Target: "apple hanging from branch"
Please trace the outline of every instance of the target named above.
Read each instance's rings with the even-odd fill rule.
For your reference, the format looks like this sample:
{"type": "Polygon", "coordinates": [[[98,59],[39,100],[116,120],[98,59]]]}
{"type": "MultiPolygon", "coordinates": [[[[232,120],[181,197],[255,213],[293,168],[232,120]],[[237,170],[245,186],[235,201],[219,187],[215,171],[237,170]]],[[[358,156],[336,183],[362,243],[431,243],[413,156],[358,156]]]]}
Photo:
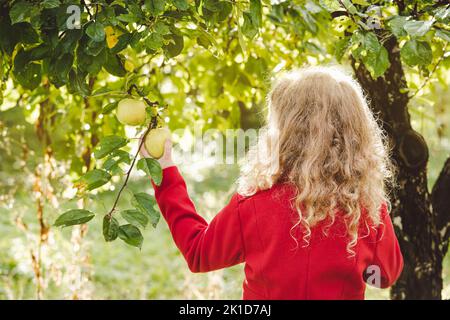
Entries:
{"type": "MultiPolygon", "coordinates": [[[[162,168],[156,159],[160,158],[163,154],[165,141],[170,138],[170,131],[166,128],[160,127],[161,116],[159,112],[161,109],[159,103],[150,101],[134,83],[128,90],[129,97],[118,102],[115,114],[119,122],[125,125],[136,126],[147,125],[134,156],[120,149],[127,144],[128,139],[115,135],[106,136],[101,139],[95,153],[96,159],[105,159],[103,165],[88,172],[82,177],[80,185],[86,184],[93,186],[90,190],[97,188],[107,183],[112,177],[111,167],[128,159],[129,167],[125,173],[125,177],[116,195],[111,208],[104,216],[102,230],[105,241],[110,242],[118,238],[132,246],[141,248],[144,238],[141,230],[150,222],[154,228],[158,224],[160,213],[155,207],[157,202],[152,195],[141,192],[134,194],[130,203],[134,208],[121,210],[121,218],[127,222],[122,225],[116,214],[122,194],[128,183],[132,171],[135,167],[145,172],[158,186],[162,181],[162,168]],[[143,145],[152,158],[143,158],[138,161],[139,151],[143,145]],[[137,91],[141,99],[132,97],[133,88],[137,91]]],[[[57,218],[54,225],[63,227],[87,223],[94,218],[96,214],[86,209],[73,209],[64,213],[57,218]]]]}
{"type": "Polygon", "coordinates": [[[116,114],[117,119],[123,124],[133,126],[141,125],[145,122],[146,118],[146,105],[143,101],[129,98],[125,98],[118,103],[116,114]]]}

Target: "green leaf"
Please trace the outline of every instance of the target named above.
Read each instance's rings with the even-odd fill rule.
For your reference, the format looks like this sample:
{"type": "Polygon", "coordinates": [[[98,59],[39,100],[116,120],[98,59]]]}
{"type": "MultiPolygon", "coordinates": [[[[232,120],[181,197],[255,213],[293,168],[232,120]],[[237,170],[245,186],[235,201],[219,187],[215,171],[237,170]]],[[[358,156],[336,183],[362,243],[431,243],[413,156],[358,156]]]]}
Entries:
{"type": "Polygon", "coordinates": [[[103,114],[107,114],[111,113],[114,109],[116,109],[118,105],[118,101],[114,101],[114,102],[108,104],[104,107],[103,108],[101,112],[103,114]]]}
{"type": "Polygon", "coordinates": [[[67,83],[67,87],[69,92],[72,93],[79,94],[84,97],[88,96],[90,94],[90,90],[88,85],[86,81],[86,74],[78,72],[76,72],[73,68],[69,73],[69,80],[67,83]]]}
{"type": "Polygon", "coordinates": [[[64,85],[67,81],[68,74],[72,68],[74,57],[72,54],[66,53],[56,58],[56,61],[51,61],[48,73],[50,81],[58,87],[64,85]]]}
{"type": "Polygon", "coordinates": [[[120,55],[109,53],[108,51],[106,58],[106,62],[104,65],[104,69],[105,67],[106,71],[115,76],[120,77],[124,77],[127,73],[124,67],[123,61],[120,55]]]}
{"type": "Polygon", "coordinates": [[[99,143],[94,152],[94,155],[96,159],[100,159],[104,157],[117,149],[121,148],[127,144],[128,140],[122,137],[114,135],[110,135],[102,138],[99,143]]]}
{"type": "Polygon", "coordinates": [[[103,170],[99,169],[94,169],[90,171],[89,171],[80,178],[76,183],[76,187],[86,188],[88,190],[92,190],[97,188],[107,183],[111,179],[111,175],[107,172],[103,170]]]}
{"type": "Polygon", "coordinates": [[[33,90],[38,87],[41,82],[41,76],[42,78],[41,69],[41,65],[36,63],[29,63],[18,70],[14,69],[13,73],[17,81],[25,88],[29,90],[33,90]]]}
{"type": "Polygon", "coordinates": [[[110,172],[118,169],[118,165],[116,160],[112,156],[108,157],[104,163],[103,162],[102,168],[110,172]]]}
{"type": "Polygon", "coordinates": [[[105,50],[105,46],[103,42],[97,42],[89,38],[87,42],[87,45],[85,49],[84,50],[88,55],[95,56],[95,57],[105,50]]]}
{"type": "Polygon", "coordinates": [[[137,227],[140,227],[145,228],[147,225],[149,220],[148,216],[144,214],[137,210],[125,210],[121,212],[121,216],[129,223],[137,227]]]}
{"type": "Polygon", "coordinates": [[[406,64],[413,66],[420,65],[425,66],[430,64],[432,60],[432,51],[430,46],[428,42],[421,41],[415,40],[409,40],[402,47],[400,52],[402,57],[406,64]]]}
{"type": "Polygon", "coordinates": [[[363,44],[364,49],[368,51],[368,52],[373,51],[377,51],[380,49],[381,45],[377,37],[374,33],[370,32],[364,35],[363,44]]]}
{"type": "Polygon", "coordinates": [[[389,19],[388,25],[392,33],[397,37],[406,36],[407,34],[403,27],[407,21],[408,18],[404,16],[397,16],[390,20],[389,19]]]}
{"type": "Polygon", "coordinates": [[[11,55],[16,45],[20,40],[20,38],[16,36],[15,27],[16,26],[11,26],[10,20],[8,16],[4,16],[0,15],[0,48],[4,51],[9,55],[11,55]]]}
{"type": "Polygon", "coordinates": [[[164,44],[164,40],[163,36],[159,33],[155,32],[152,32],[145,40],[146,49],[147,48],[150,50],[155,51],[161,48],[164,44]]]}
{"type": "Polygon", "coordinates": [[[450,31],[442,29],[437,29],[436,32],[436,36],[446,41],[450,42],[450,31]]]}
{"type": "Polygon", "coordinates": [[[33,6],[31,3],[21,0],[23,1],[18,1],[14,3],[10,10],[9,14],[11,19],[11,24],[13,24],[24,21],[30,18],[30,14],[33,10],[33,6]]]}
{"type": "Polygon", "coordinates": [[[116,45],[112,48],[110,50],[111,53],[114,54],[118,53],[125,49],[127,47],[131,40],[133,35],[132,33],[124,33],[118,37],[118,41],[116,45]]]}
{"type": "Polygon", "coordinates": [[[109,217],[108,215],[105,215],[103,221],[103,234],[105,241],[110,242],[110,241],[114,241],[118,236],[119,232],[119,224],[117,220],[113,217],[109,217]]]}
{"type": "Polygon", "coordinates": [[[166,37],[171,41],[167,45],[163,46],[164,52],[166,56],[166,57],[171,58],[178,56],[182,51],[184,47],[184,41],[183,36],[175,34],[171,34],[166,37]]]}
{"type": "Polygon", "coordinates": [[[14,69],[20,70],[26,66],[30,60],[30,53],[22,49],[19,49],[16,54],[15,58],[14,59],[14,69]]]}
{"type": "Polygon", "coordinates": [[[241,30],[243,34],[247,37],[251,39],[256,36],[260,27],[262,26],[262,8],[260,0],[250,0],[250,6],[249,11],[243,12],[243,17],[244,21],[241,30]]]}
{"type": "Polygon", "coordinates": [[[102,168],[108,171],[113,172],[119,172],[120,168],[119,166],[121,163],[125,163],[130,164],[131,161],[129,153],[125,151],[119,149],[119,150],[114,151],[106,160],[103,164],[102,168]]]}
{"type": "Polygon", "coordinates": [[[94,22],[89,24],[89,25],[86,30],[86,34],[94,41],[96,42],[100,42],[104,41],[105,37],[104,26],[102,23],[96,21],[94,22]]]}
{"type": "Polygon", "coordinates": [[[189,8],[189,4],[187,0],[171,0],[172,4],[178,9],[184,11],[188,9],[189,8]]]}
{"type": "Polygon", "coordinates": [[[306,10],[300,8],[299,10],[300,16],[301,14],[303,24],[304,24],[309,31],[313,34],[316,34],[318,31],[318,27],[315,18],[306,10]]]}
{"type": "Polygon", "coordinates": [[[446,6],[448,7],[444,7],[436,9],[434,17],[440,22],[446,23],[450,22],[450,7],[446,6]]]}
{"type": "Polygon", "coordinates": [[[61,40],[61,47],[64,53],[73,53],[77,44],[77,42],[81,39],[82,35],[82,31],[80,30],[75,29],[73,30],[66,30],[64,36],[61,40]]]}
{"type": "Polygon", "coordinates": [[[97,75],[105,63],[106,61],[106,51],[105,47],[96,57],[86,54],[80,44],[77,49],[77,67],[82,70],[87,72],[92,75],[97,75]]]}
{"type": "Polygon", "coordinates": [[[54,226],[61,226],[65,227],[75,225],[87,223],[89,221],[96,215],[90,211],[83,209],[73,209],[64,213],[57,218],[54,224],[54,226]]]}
{"type": "Polygon", "coordinates": [[[223,1],[215,0],[204,0],[203,3],[203,8],[204,8],[212,12],[219,12],[221,9],[221,2],[223,1]]]}
{"type": "Polygon", "coordinates": [[[380,43],[377,37],[374,33],[370,32],[363,34],[357,32],[352,35],[351,41],[354,48],[351,55],[357,59],[361,59],[366,67],[370,72],[373,78],[377,78],[384,74],[384,73],[390,65],[388,53],[384,46],[380,43]]]}
{"type": "Polygon", "coordinates": [[[154,183],[159,186],[161,184],[162,178],[162,169],[158,161],[154,159],[150,158],[143,158],[138,161],[137,166],[138,169],[143,171],[149,176],[153,179],[154,183]]]}
{"type": "Polygon", "coordinates": [[[260,28],[262,25],[262,8],[261,1],[259,0],[250,0],[250,6],[249,11],[252,21],[257,28],[260,28]]]}
{"type": "Polygon", "coordinates": [[[26,44],[34,44],[39,42],[39,36],[38,34],[31,24],[27,22],[19,22],[21,23],[17,23],[13,26],[14,30],[16,30],[20,33],[18,36],[23,43],[26,44]]]}
{"type": "Polygon", "coordinates": [[[170,27],[165,23],[161,21],[157,21],[159,22],[155,23],[154,28],[155,32],[160,33],[158,34],[165,35],[170,34],[170,27]]]}
{"type": "Polygon", "coordinates": [[[416,21],[412,20],[414,21],[408,21],[404,24],[403,28],[410,36],[415,37],[420,37],[425,35],[430,29],[434,22],[434,20],[424,21],[416,21]]]}
{"type": "Polygon", "coordinates": [[[211,14],[207,15],[205,15],[205,11],[204,9],[204,14],[205,18],[213,24],[223,21],[229,17],[231,13],[233,8],[231,3],[226,1],[213,0],[209,0],[209,1],[204,2],[204,7],[211,11],[211,14]]]}
{"type": "Polygon", "coordinates": [[[350,37],[345,37],[345,38],[338,40],[335,45],[334,54],[338,62],[340,62],[346,51],[349,48],[350,44],[350,37]]]}
{"type": "Polygon", "coordinates": [[[42,74],[41,73],[41,64],[34,63],[30,63],[31,57],[31,53],[26,51],[22,49],[23,50],[19,50],[15,57],[14,61],[14,65],[13,74],[16,80],[26,89],[33,90],[38,87],[41,81],[42,74]]]}
{"type": "Polygon", "coordinates": [[[130,23],[135,23],[139,21],[138,17],[132,13],[130,12],[131,13],[119,14],[121,15],[117,16],[117,19],[123,22],[130,23]]]}
{"type": "Polygon", "coordinates": [[[165,0],[146,0],[144,4],[144,10],[148,10],[152,16],[156,16],[163,12],[165,7],[165,0]]]}
{"type": "Polygon", "coordinates": [[[380,46],[378,50],[374,51],[369,51],[363,61],[366,66],[370,72],[373,78],[377,78],[383,75],[390,65],[388,54],[386,47],[380,46]]]}
{"type": "Polygon", "coordinates": [[[58,0],[45,0],[40,4],[46,9],[50,9],[59,7],[60,3],[60,1],[58,0]]]}
{"type": "Polygon", "coordinates": [[[143,237],[139,229],[131,224],[126,224],[128,225],[123,225],[119,227],[118,235],[121,240],[130,245],[138,248],[141,249],[143,241],[143,237]]]}
{"type": "Polygon", "coordinates": [[[52,49],[46,44],[41,44],[37,46],[29,50],[28,49],[29,57],[30,61],[43,60],[41,59],[49,57],[52,49]]]}
{"type": "Polygon", "coordinates": [[[352,0],[353,3],[358,4],[363,6],[367,6],[371,4],[368,1],[364,0],[352,0]]]}
{"type": "Polygon", "coordinates": [[[160,213],[155,209],[156,203],[156,201],[154,197],[150,195],[143,193],[136,193],[138,194],[134,194],[134,196],[131,201],[132,205],[143,214],[147,214],[149,216],[152,226],[155,227],[159,221],[160,217],[160,213]]]}
{"type": "Polygon", "coordinates": [[[258,29],[254,24],[252,20],[251,15],[247,12],[243,12],[243,16],[244,20],[243,24],[241,28],[242,33],[247,37],[251,39],[255,37],[257,35],[258,31],[258,29]]]}
{"type": "Polygon", "coordinates": [[[343,0],[341,1],[348,12],[355,15],[356,14],[358,14],[358,10],[357,9],[350,0],[343,0]]]}
{"type": "Polygon", "coordinates": [[[200,34],[197,38],[197,44],[198,44],[206,49],[210,47],[212,44],[212,43],[209,38],[205,35],[204,34],[200,34]]]}

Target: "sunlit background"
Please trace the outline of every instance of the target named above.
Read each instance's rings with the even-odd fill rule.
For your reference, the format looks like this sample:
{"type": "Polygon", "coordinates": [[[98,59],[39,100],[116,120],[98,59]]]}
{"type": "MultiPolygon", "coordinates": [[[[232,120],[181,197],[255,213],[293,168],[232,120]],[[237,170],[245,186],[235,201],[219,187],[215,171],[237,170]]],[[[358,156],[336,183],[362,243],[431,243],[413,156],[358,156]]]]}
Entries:
{"type": "MultiPolygon", "coordinates": [[[[0,55],[1,92],[3,100],[0,104],[0,299],[241,299],[244,265],[205,274],[192,274],[172,240],[165,221],[161,220],[155,230],[149,225],[143,232],[145,240],[141,251],[120,241],[106,243],[102,235],[101,218],[111,208],[121,178],[116,174],[111,181],[85,198],[75,199],[74,181],[96,165],[92,152],[93,145],[103,136],[114,134],[134,138],[126,150],[136,150],[139,130],[121,125],[112,113],[102,114],[103,107],[124,97],[129,83],[137,83],[149,99],[168,106],[162,121],[172,129],[203,127],[207,129],[249,128],[259,126],[265,114],[265,95],[272,76],[280,71],[308,64],[336,64],[339,59],[344,67],[350,70],[350,55],[356,53],[358,45],[343,48],[358,27],[347,15],[334,20],[328,13],[342,8],[339,1],[277,1],[263,1],[262,20],[250,36],[242,28],[242,14],[248,10],[248,1],[232,1],[236,6],[217,25],[197,23],[197,17],[186,22],[165,21],[184,32],[184,47],[174,58],[162,50],[147,54],[144,40],[121,51],[122,57],[136,68],[122,77],[114,76],[102,69],[86,76],[92,87],[89,97],[69,92],[67,86],[55,88],[44,72],[38,87],[28,91],[4,75],[11,70],[9,55],[0,55]],[[61,229],[51,225],[63,211],[82,206],[98,215],[87,225],[61,229]]],[[[447,42],[430,31],[423,37],[432,46],[432,63],[416,66],[403,65],[409,92],[415,94],[408,104],[414,129],[424,136],[429,148],[428,181],[430,191],[450,151],[450,75],[447,42]]],[[[225,205],[235,190],[235,182],[239,172],[238,165],[217,165],[213,159],[195,153],[189,162],[178,152],[179,166],[199,213],[209,220],[225,205]]],[[[153,192],[150,181],[139,173],[134,173],[118,207],[126,209],[133,192],[153,192]]],[[[444,283],[443,298],[450,299],[450,257],[448,253],[444,262],[444,283]]],[[[389,299],[389,290],[368,289],[366,297],[372,299],[389,299]]],[[[398,14],[392,1],[382,1],[384,18],[398,14]]],[[[122,26],[131,32],[143,31],[140,20],[128,23],[126,19],[122,26]]],[[[28,11],[16,11],[15,19],[33,20],[28,11]]],[[[182,137],[173,137],[185,149],[195,141],[182,137]]],[[[405,31],[398,39],[402,46],[409,38],[405,31]]],[[[0,39],[18,36],[5,34],[0,28],[0,39]]],[[[365,12],[367,5],[359,5],[358,9],[365,12]]],[[[92,19],[84,12],[83,21],[92,19]]],[[[105,10],[98,13],[101,18],[105,10]]]]}

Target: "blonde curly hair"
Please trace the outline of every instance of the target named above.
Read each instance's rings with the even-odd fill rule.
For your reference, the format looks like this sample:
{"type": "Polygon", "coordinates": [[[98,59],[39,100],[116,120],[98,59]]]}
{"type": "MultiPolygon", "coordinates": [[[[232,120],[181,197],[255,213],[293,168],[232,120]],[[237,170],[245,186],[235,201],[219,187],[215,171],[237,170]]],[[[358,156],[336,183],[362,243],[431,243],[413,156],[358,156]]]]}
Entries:
{"type": "Polygon", "coordinates": [[[305,246],[309,245],[312,227],[323,221],[330,221],[329,227],[335,222],[337,212],[343,212],[349,238],[347,250],[352,256],[358,240],[358,231],[363,215],[366,229],[380,225],[380,206],[389,204],[386,188],[387,181],[392,181],[392,169],[384,135],[368,105],[358,82],[337,67],[308,67],[285,73],[276,79],[267,98],[267,104],[269,109],[267,125],[257,144],[250,149],[241,168],[241,173],[238,183],[238,193],[245,196],[250,196],[261,190],[270,189],[275,183],[288,183],[295,186],[296,193],[292,203],[298,214],[298,220],[291,229],[291,237],[293,229],[301,225],[305,246]]]}

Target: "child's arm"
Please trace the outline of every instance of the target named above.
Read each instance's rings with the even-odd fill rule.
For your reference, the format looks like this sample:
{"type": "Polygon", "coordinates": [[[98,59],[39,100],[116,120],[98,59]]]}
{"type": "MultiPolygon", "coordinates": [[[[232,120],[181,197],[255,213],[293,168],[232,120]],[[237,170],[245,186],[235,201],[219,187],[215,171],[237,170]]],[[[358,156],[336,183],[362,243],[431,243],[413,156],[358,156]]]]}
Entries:
{"type": "Polygon", "coordinates": [[[387,206],[383,205],[381,215],[382,219],[382,223],[378,229],[377,240],[375,247],[374,259],[372,264],[380,268],[381,276],[381,280],[380,282],[381,288],[386,288],[392,286],[399,277],[403,268],[403,259],[397,238],[395,234],[392,222],[386,207],[387,206]]]}
{"type": "Polygon", "coordinates": [[[175,242],[187,261],[189,267],[192,272],[205,272],[234,265],[244,261],[243,246],[238,208],[237,195],[233,196],[229,204],[208,224],[196,211],[194,205],[188,195],[185,183],[176,166],[171,166],[163,170],[163,178],[162,183],[159,187],[154,184],[156,199],[163,215],[167,222],[175,242]]]}

